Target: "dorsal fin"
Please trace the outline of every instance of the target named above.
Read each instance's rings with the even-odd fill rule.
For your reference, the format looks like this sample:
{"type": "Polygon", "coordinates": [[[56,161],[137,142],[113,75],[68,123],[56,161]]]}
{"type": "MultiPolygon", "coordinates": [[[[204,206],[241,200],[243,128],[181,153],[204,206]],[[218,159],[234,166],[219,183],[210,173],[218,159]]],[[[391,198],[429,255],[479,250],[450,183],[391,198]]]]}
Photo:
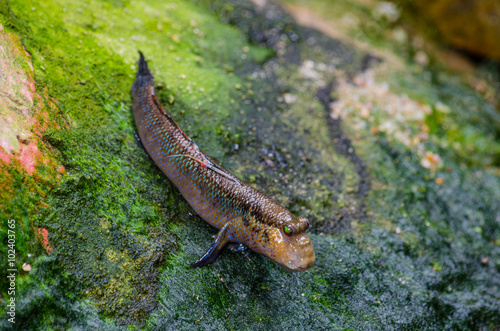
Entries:
{"type": "MultiPolygon", "coordinates": [[[[167,156],[167,158],[174,157],[185,157],[190,158],[196,161],[205,167],[232,181],[237,185],[241,185],[241,184],[237,178],[233,175],[228,172],[224,169],[217,165],[213,163],[205,157],[204,158],[204,160],[202,160],[193,156],[185,154],[177,154],[175,155],[171,155],[167,156]]],[[[201,152],[199,153],[204,156],[201,152]]]]}

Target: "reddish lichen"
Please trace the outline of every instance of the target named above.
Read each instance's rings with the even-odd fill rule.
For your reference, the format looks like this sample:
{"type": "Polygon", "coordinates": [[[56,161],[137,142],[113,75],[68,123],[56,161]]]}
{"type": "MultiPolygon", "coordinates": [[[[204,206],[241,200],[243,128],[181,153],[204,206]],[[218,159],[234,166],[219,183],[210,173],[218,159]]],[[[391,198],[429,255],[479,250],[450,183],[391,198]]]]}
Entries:
{"type": "Polygon", "coordinates": [[[40,240],[44,248],[46,249],[47,253],[48,255],[49,253],[49,256],[53,249],[50,245],[49,238],[48,240],[49,233],[47,229],[45,228],[38,228],[38,233],[40,234],[41,238],[40,240]]]}
{"type": "Polygon", "coordinates": [[[0,89],[4,92],[0,97],[0,155],[0,160],[8,166],[17,166],[11,162],[17,159],[20,170],[26,172],[31,175],[35,173],[37,165],[42,164],[56,168],[55,156],[41,139],[44,132],[49,128],[61,129],[49,113],[57,109],[56,103],[48,96],[48,90],[36,91],[35,87],[34,72],[30,54],[24,48],[19,37],[0,28],[0,77],[0,89]]]}

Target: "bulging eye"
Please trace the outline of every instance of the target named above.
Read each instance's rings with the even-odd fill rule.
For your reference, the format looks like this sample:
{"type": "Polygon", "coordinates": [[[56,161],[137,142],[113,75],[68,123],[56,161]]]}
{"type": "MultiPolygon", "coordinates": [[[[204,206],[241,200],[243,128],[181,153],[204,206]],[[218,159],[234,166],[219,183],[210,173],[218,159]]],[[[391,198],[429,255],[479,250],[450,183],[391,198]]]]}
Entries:
{"type": "Polygon", "coordinates": [[[303,231],[305,231],[310,227],[310,223],[307,218],[303,217],[299,217],[299,219],[301,226],[300,226],[303,231]]]}
{"type": "Polygon", "coordinates": [[[293,224],[286,224],[283,226],[283,230],[285,234],[289,236],[293,236],[297,233],[296,228],[293,224]]]}

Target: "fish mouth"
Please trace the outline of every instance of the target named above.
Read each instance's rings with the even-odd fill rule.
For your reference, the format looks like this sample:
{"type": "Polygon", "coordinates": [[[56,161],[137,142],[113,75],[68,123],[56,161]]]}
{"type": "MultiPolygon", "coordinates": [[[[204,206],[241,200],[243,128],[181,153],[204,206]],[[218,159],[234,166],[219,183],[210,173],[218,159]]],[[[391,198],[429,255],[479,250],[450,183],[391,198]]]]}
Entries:
{"type": "Polygon", "coordinates": [[[312,263],[309,265],[304,267],[300,267],[290,268],[284,265],[281,265],[286,271],[291,272],[297,272],[309,270],[312,265],[312,263]]]}
{"type": "Polygon", "coordinates": [[[289,244],[287,253],[281,261],[277,261],[284,269],[288,271],[293,272],[305,271],[311,268],[315,261],[315,257],[314,250],[310,237],[306,235],[301,236],[296,238],[292,241],[289,244]]]}
{"type": "Polygon", "coordinates": [[[285,240],[278,241],[276,249],[263,249],[259,247],[256,249],[250,248],[258,253],[262,254],[270,259],[279,265],[288,272],[298,272],[305,271],[311,268],[315,261],[314,247],[308,235],[303,234],[292,238],[285,237],[281,237],[285,240]]]}
{"type": "Polygon", "coordinates": [[[315,259],[315,255],[312,251],[312,254],[308,256],[304,259],[301,259],[297,262],[292,260],[284,261],[284,263],[280,263],[281,266],[286,270],[290,272],[296,272],[305,271],[311,268],[314,263],[315,259]]]}

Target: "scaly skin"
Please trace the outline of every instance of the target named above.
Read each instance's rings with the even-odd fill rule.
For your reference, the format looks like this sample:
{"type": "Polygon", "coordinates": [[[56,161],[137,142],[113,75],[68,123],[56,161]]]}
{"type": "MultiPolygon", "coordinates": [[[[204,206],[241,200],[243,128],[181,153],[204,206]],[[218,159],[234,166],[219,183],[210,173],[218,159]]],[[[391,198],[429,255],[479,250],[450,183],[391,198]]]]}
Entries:
{"type": "Polygon", "coordinates": [[[144,148],[164,174],[171,180],[194,210],[210,224],[220,230],[211,246],[202,258],[190,265],[195,266],[203,266],[214,262],[223,248],[229,243],[238,243],[266,256],[290,271],[301,271],[309,269],[315,260],[313,245],[309,237],[305,232],[309,225],[306,218],[293,216],[288,210],[265,195],[237,178],[201,152],[196,144],[184,133],[160,105],[154,93],[154,80],[141,53],[140,53],[139,68],[131,91],[133,99],[133,110],[136,126],[144,148]]]}

